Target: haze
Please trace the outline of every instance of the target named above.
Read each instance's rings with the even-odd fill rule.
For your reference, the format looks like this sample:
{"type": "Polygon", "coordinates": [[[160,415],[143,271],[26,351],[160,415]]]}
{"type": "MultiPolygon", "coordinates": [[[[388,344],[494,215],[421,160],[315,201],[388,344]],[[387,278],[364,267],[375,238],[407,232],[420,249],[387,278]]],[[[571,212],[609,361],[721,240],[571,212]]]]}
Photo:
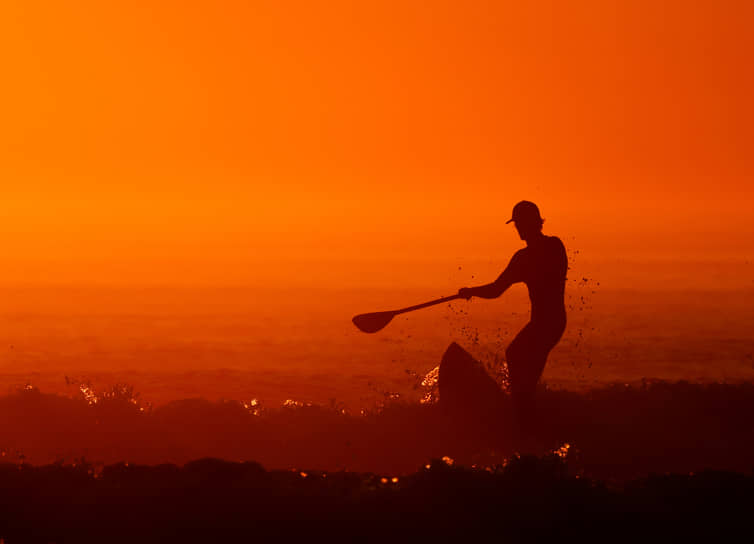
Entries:
{"type": "Polygon", "coordinates": [[[503,224],[515,202],[525,197],[539,203],[549,227],[588,260],[633,258],[747,261],[754,254],[751,144],[754,126],[751,23],[753,10],[749,2],[581,2],[526,5],[510,2],[356,3],[200,2],[23,2],[6,2],[1,35],[5,77],[0,155],[4,204],[0,227],[3,250],[0,280],[12,283],[188,283],[285,285],[384,284],[442,285],[456,265],[493,260],[496,270],[521,243],[503,224]]]}

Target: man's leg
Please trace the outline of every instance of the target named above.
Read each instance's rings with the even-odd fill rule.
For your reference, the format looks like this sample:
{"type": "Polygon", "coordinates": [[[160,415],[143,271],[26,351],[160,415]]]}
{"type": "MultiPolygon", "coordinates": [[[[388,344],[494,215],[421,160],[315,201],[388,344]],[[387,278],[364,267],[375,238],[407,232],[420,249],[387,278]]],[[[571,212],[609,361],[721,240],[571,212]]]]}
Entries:
{"type": "Polygon", "coordinates": [[[542,350],[542,342],[531,325],[526,325],[506,349],[506,359],[509,376],[509,388],[511,395],[518,439],[527,442],[534,435],[537,425],[535,398],[536,387],[544,368],[549,350],[542,350]]]}

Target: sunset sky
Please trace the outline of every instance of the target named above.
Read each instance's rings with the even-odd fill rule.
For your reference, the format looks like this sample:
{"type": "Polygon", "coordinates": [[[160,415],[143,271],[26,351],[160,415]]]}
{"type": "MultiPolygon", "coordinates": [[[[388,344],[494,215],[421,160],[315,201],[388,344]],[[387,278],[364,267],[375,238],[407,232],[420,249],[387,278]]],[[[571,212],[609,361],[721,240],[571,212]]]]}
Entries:
{"type": "Polygon", "coordinates": [[[461,264],[492,261],[497,266],[522,244],[505,222],[518,199],[535,200],[543,211],[546,232],[558,234],[585,259],[754,259],[754,72],[752,68],[754,3],[747,1],[406,2],[66,1],[6,0],[0,20],[1,94],[0,169],[3,203],[0,219],[0,282],[208,283],[380,283],[395,266],[440,282],[461,264]]]}

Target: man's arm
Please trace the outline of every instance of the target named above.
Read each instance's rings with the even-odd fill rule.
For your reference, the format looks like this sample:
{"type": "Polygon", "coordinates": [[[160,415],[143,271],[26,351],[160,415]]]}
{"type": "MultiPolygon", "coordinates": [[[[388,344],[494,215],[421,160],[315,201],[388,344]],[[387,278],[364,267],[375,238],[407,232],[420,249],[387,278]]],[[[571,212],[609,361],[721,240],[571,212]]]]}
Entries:
{"type": "Polygon", "coordinates": [[[513,284],[522,281],[519,272],[520,265],[516,254],[511,260],[509,264],[506,268],[494,282],[476,287],[467,287],[459,289],[459,296],[468,300],[473,296],[489,299],[497,298],[513,284]]]}
{"type": "Polygon", "coordinates": [[[473,296],[488,299],[493,299],[498,297],[510,287],[514,282],[507,279],[502,275],[492,283],[474,287],[466,287],[459,289],[458,295],[463,298],[469,299],[473,296]]]}

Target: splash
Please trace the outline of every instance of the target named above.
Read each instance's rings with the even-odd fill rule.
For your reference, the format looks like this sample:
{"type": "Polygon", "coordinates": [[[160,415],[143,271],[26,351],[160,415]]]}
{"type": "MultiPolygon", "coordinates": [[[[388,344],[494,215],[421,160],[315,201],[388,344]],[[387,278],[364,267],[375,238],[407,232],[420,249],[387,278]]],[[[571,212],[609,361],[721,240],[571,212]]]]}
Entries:
{"type": "Polygon", "coordinates": [[[282,403],[282,407],[295,409],[296,408],[312,407],[312,403],[306,403],[301,401],[297,401],[292,399],[287,399],[282,403]]]}
{"type": "Polygon", "coordinates": [[[79,386],[79,390],[86,401],[90,405],[94,405],[99,402],[99,398],[90,384],[86,383],[80,383],[79,386]]]}
{"type": "Polygon", "coordinates": [[[420,401],[421,404],[433,404],[438,401],[439,366],[436,366],[426,374],[420,383],[421,387],[424,388],[424,393],[420,401]]]}
{"type": "Polygon", "coordinates": [[[250,414],[257,417],[262,414],[262,408],[261,403],[256,397],[247,402],[242,400],[241,404],[250,414]]]}
{"type": "Polygon", "coordinates": [[[566,459],[571,448],[571,445],[568,443],[564,443],[563,445],[556,449],[552,450],[552,454],[556,455],[562,459],[566,459]]]}

